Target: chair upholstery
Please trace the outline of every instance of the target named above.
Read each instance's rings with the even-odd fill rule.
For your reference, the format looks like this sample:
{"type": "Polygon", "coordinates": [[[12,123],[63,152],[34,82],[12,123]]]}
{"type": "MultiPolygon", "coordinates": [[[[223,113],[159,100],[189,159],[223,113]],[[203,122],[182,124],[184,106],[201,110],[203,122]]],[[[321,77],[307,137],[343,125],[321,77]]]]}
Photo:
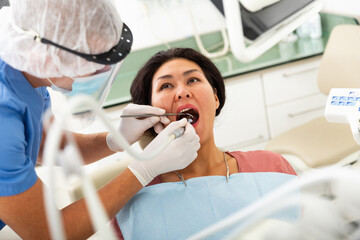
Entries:
{"type": "Polygon", "coordinates": [[[324,117],[317,118],[305,124],[290,130],[273,139],[268,143],[267,148],[268,149],[275,152],[284,153],[295,155],[304,161],[307,166],[314,168],[335,163],[344,157],[356,151],[360,148],[353,139],[350,127],[346,124],[328,123],[324,117]]]}
{"type": "MultiPolygon", "coordinates": [[[[297,156],[308,166],[312,168],[333,164],[343,159],[352,153],[360,149],[353,138],[349,124],[328,123],[323,116],[290,130],[270,140],[265,149],[284,154],[291,154],[297,156]]],[[[360,26],[354,25],[339,25],[333,29],[321,60],[318,76],[318,86],[320,91],[325,94],[329,94],[331,88],[360,88],[360,26]]]]}
{"type": "Polygon", "coordinates": [[[330,36],[320,64],[318,76],[318,86],[320,91],[325,94],[329,94],[331,88],[360,88],[360,25],[339,25],[334,28],[330,36]]]}

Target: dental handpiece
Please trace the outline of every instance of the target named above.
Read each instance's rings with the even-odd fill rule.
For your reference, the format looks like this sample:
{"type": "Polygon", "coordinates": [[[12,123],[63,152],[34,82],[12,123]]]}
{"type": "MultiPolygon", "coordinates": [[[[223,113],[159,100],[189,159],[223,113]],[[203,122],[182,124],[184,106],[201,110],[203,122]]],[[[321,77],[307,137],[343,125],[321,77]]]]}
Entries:
{"type": "Polygon", "coordinates": [[[173,131],[171,135],[173,135],[176,137],[174,139],[178,138],[183,135],[183,134],[185,130],[185,128],[183,127],[178,129],[174,131],[173,131]]]}

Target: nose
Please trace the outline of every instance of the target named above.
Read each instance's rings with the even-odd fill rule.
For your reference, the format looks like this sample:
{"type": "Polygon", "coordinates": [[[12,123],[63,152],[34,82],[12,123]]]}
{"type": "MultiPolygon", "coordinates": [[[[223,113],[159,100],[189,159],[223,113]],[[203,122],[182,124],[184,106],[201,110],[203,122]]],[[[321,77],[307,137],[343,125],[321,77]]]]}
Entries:
{"type": "Polygon", "coordinates": [[[191,92],[186,89],[186,87],[179,87],[179,88],[176,94],[176,99],[178,100],[186,98],[191,98],[192,96],[191,92]]]}

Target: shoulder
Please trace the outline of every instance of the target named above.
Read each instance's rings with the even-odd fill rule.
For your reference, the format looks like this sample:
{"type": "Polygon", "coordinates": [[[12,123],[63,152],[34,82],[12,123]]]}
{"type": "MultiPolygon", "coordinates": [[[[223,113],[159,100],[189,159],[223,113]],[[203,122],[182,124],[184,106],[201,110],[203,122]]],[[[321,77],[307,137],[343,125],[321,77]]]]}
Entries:
{"type": "Polygon", "coordinates": [[[5,85],[4,83],[0,81],[0,108],[5,108],[13,111],[18,112],[22,114],[25,111],[26,105],[18,99],[9,86],[5,85]]]}
{"type": "Polygon", "coordinates": [[[0,152],[4,153],[5,149],[10,146],[13,149],[17,149],[21,144],[24,137],[24,133],[25,127],[23,123],[24,116],[26,112],[26,104],[20,101],[12,91],[11,88],[1,81],[0,82],[0,133],[0,140],[2,143],[6,142],[7,144],[1,144],[0,148],[0,152]]]}
{"type": "Polygon", "coordinates": [[[280,154],[269,151],[261,150],[251,151],[244,152],[240,151],[230,152],[229,154],[233,156],[237,161],[241,172],[276,172],[289,174],[296,175],[295,171],[293,169],[284,157],[283,158],[280,154]]]}
{"type": "MultiPolygon", "coordinates": [[[[0,107],[4,107],[8,109],[11,109],[17,112],[24,112],[26,108],[27,104],[27,103],[21,101],[16,93],[14,86],[12,83],[13,80],[12,77],[17,74],[20,74],[18,70],[14,69],[9,65],[0,59],[0,107]]],[[[22,93],[26,95],[26,92],[22,93]]]]}

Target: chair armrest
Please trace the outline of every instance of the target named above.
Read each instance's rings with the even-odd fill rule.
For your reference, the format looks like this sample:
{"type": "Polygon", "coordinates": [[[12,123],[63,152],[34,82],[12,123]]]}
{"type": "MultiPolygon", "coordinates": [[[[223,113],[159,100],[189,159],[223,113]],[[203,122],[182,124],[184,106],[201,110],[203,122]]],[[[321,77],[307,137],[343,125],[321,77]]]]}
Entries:
{"type": "MultiPolygon", "coordinates": [[[[132,160],[133,159],[123,159],[120,161],[116,161],[101,167],[92,172],[88,174],[88,177],[92,180],[94,184],[96,189],[99,189],[105,185],[113,179],[118,175],[124,170],[125,170],[128,165],[132,160]]],[[[70,197],[72,201],[76,201],[84,197],[83,192],[81,186],[81,181],[82,180],[78,179],[68,185],[67,189],[69,193],[70,197]]]]}

